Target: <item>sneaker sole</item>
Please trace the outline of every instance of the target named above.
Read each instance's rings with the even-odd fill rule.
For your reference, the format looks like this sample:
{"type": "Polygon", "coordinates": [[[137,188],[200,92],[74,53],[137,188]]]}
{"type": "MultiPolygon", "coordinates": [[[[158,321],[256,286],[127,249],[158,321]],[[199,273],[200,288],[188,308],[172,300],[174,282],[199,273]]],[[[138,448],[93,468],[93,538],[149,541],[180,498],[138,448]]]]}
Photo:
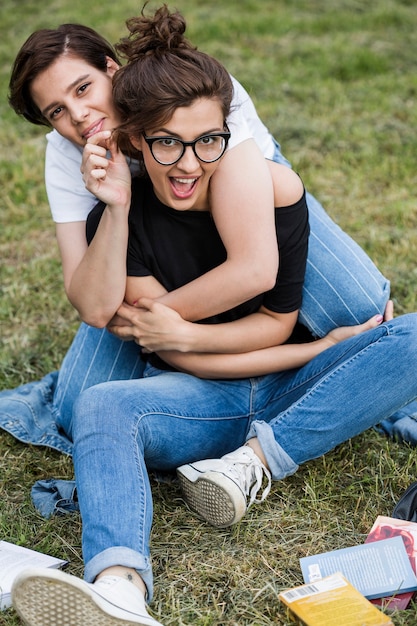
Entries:
{"type": "Polygon", "coordinates": [[[32,576],[28,570],[17,577],[13,586],[12,595],[12,604],[18,614],[27,626],[130,626],[134,625],[149,626],[152,621],[132,621],[114,617],[102,610],[95,600],[96,594],[92,593],[75,577],[68,579],[67,575],[59,571],[45,572],[36,571],[32,576]]]}
{"type": "Polygon", "coordinates": [[[208,523],[217,528],[224,528],[239,522],[245,514],[247,509],[246,497],[234,481],[219,472],[207,472],[203,474],[190,465],[183,465],[176,470],[185,500],[189,507],[208,523]]]}

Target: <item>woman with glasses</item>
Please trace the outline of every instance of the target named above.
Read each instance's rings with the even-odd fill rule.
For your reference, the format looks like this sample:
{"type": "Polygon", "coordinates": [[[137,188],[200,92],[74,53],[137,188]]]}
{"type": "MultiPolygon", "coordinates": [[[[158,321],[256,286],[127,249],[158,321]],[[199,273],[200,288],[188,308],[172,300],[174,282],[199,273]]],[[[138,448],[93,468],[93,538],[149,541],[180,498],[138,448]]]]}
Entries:
{"type": "MultiPolygon", "coordinates": [[[[77,400],[72,428],[78,495],[83,524],[83,556],[85,563],[85,581],[54,570],[27,570],[16,579],[12,593],[13,604],[24,621],[32,626],[55,623],[57,608],[64,606],[66,624],[158,625],[145,609],[153,591],[149,543],[152,519],[152,503],[148,470],[171,471],[182,465],[180,474],[192,483],[194,478],[184,469],[203,457],[215,458],[211,468],[216,498],[210,505],[221,508],[231,475],[240,477],[235,486],[249,496],[249,502],[266,498],[272,478],[278,480],[297,470],[297,465],[321,454],[368,427],[417,396],[414,371],[417,364],[416,315],[410,315],[382,324],[382,314],[362,325],[335,329],[321,340],[294,344],[306,262],[309,226],[304,189],[299,177],[285,166],[271,163],[271,177],[274,183],[275,233],[281,254],[276,282],[267,292],[202,323],[187,322],[157,298],[222,265],[227,252],[211,215],[211,181],[227,149],[229,134],[225,122],[231,105],[232,83],[226,70],[215,60],[191,47],[184,37],[184,20],[163,7],[152,18],[140,17],[129,21],[130,36],[118,45],[128,62],[114,80],[114,100],[121,119],[116,141],[108,129],[91,136],[83,162],[84,179],[91,192],[102,200],[88,218],[87,229],[91,264],[100,250],[95,245],[100,230],[112,223],[124,224],[122,262],[109,268],[135,306],[119,303],[108,293],[111,304],[101,314],[106,324],[117,312],[121,324],[112,328],[122,338],[133,338],[147,348],[147,362],[142,380],[105,382],[85,390],[77,400]],[[130,172],[119,146],[127,143],[144,165],[144,175],[130,180],[130,172]],[[155,351],[141,333],[134,335],[142,323],[159,346],[155,351]],[[217,478],[225,463],[229,472],[220,488],[217,478]],[[371,386],[378,392],[378,404],[368,391],[371,386]]],[[[81,294],[79,304],[89,315],[90,294],[81,294]]],[[[101,275],[97,275],[99,301],[105,298],[101,275]]],[[[210,485],[207,465],[201,473],[210,485]]]]}

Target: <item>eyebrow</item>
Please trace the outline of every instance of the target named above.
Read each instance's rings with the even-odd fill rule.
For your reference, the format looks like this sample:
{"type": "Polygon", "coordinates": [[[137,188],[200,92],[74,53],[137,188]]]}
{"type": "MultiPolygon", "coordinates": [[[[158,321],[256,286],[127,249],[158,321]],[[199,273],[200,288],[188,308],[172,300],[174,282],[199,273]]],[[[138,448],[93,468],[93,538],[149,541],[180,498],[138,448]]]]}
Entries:
{"type": "MultiPolygon", "coordinates": [[[[168,129],[164,128],[160,128],[154,131],[150,131],[155,135],[153,136],[157,136],[157,133],[166,133],[168,138],[170,137],[175,138],[182,139],[181,136],[176,133],[174,133],[168,129]]],[[[209,130],[203,132],[203,133],[199,134],[197,138],[206,136],[207,135],[220,133],[225,131],[222,129],[217,128],[215,129],[209,130]]]]}
{"type": "MultiPolygon", "coordinates": [[[[68,93],[75,87],[80,83],[84,81],[89,78],[89,74],[86,74],[81,76],[76,79],[66,87],[65,92],[66,93],[68,93]]],[[[59,106],[59,101],[55,101],[47,105],[41,112],[45,117],[49,110],[53,109],[55,107],[59,106]]]]}

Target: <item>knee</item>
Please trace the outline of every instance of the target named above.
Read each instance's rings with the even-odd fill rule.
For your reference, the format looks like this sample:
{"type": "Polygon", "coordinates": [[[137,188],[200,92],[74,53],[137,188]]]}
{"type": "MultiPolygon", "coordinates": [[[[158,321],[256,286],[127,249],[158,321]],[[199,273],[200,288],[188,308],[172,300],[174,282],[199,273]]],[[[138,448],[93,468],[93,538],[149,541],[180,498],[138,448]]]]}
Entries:
{"type": "Polygon", "coordinates": [[[105,438],[109,437],[117,441],[130,436],[133,432],[138,439],[144,412],[137,408],[138,400],[137,394],[131,396],[122,381],[110,381],[96,385],[85,390],[79,395],[74,405],[72,425],[72,437],[75,445],[83,439],[95,437],[105,438]]]}
{"type": "Polygon", "coordinates": [[[392,324],[392,328],[399,332],[402,338],[403,348],[404,352],[402,352],[404,358],[413,358],[417,361],[417,313],[410,313],[398,317],[388,323],[388,325],[392,324]]]}
{"type": "Polygon", "coordinates": [[[416,339],[417,323],[417,313],[410,313],[399,316],[393,320],[393,321],[399,324],[404,333],[407,333],[412,339],[416,339]]]}
{"type": "Polygon", "coordinates": [[[99,432],[103,433],[109,427],[111,420],[111,416],[115,407],[115,398],[114,394],[110,394],[106,388],[108,384],[103,383],[84,390],[78,397],[74,403],[72,421],[72,436],[74,443],[81,438],[87,435],[99,432]]]}

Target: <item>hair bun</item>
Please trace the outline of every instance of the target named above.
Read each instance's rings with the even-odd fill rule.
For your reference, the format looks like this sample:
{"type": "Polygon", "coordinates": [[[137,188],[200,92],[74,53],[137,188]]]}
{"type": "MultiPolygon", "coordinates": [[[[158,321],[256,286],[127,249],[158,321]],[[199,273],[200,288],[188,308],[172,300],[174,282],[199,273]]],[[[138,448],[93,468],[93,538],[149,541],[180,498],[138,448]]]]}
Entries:
{"type": "Polygon", "coordinates": [[[121,39],[116,46],[118,53],[130,62],[143,56],[155,54],[163,54],[167,52],[185,48],[194,49],[186,39],[184,35],[186,24],[185,20],[179,12],[170,12],[167,5],[163,4],[150,18],[145,16],[143,8],[140,16],[129,19],[126,23],[126,25],[130,34],[126,37],[121,39]]]}

